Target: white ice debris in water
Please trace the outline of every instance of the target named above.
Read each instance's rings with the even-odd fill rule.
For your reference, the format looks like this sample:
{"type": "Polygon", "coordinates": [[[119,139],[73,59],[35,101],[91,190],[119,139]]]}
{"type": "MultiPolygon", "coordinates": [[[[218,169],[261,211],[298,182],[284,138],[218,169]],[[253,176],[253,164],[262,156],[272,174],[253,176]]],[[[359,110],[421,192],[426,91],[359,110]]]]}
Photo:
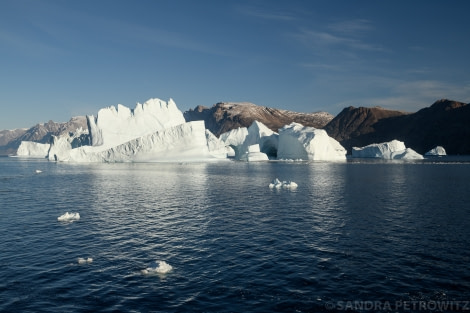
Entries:
{"type": "Polygon", "coordinates": [[[282,181],[282,182],[277,178],[276,178],[269,184],[269,188],[274,189],[272,188],[280,189],[278,188],[294,189],[298,187],[297,183],[296,183],[292,181],[282,181]]]}
{"type": "Polygon", "coordinates": [[[171,271],[173,267],[164,261],[154,261],[156,262],[152,262],[152,264],[150,266],[143,270],[141,270],[141,273],[144,275],[161,274],[165,274],[171,271]]]}
{"type": "Polygon", "coordinates": [[[77,213],[72,213],[66,212],[66,213],[58,217],[58,221],[75,221],[80,219],[80,215],[77,211],[77,213]]]}
{"type": "Polygon", "coordinates": [[[77,260],[78,264],[82,264],[91,263],[93,262],[93,259],[91,258],[86,258],[88,259],[82,258],[78,258],[77,260]]]}

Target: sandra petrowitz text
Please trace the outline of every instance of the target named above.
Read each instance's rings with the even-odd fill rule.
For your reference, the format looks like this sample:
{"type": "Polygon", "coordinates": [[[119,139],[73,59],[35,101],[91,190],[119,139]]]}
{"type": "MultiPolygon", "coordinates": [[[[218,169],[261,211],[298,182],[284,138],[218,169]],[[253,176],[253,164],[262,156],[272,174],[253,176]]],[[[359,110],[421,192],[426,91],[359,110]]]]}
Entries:
{"type": "Polygon", "coordinates": [[[384,301],[354,300],[349,301],[332,301],[325,303],[325,308],[334,311],[348,311],[355,310],[376,312],[385,311],[397,311],[401,312],[404,311],[434,311],[438,312],[447,311],[470,311],[470,301],[444,301],[422,300],[398,301],[384,301]]]}

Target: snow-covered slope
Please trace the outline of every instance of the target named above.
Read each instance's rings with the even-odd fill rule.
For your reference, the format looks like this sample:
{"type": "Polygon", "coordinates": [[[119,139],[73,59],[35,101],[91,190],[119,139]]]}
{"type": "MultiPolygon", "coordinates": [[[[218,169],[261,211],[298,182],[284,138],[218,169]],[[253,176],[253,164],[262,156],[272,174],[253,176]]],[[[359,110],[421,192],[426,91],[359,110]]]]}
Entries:
{"type": "Polygon", "coordinates": [[[297,123],[292,123],[287,125],[279,130],[279,139],[277,155],[277,159],[325,160],[329,160],[333,161],[338,160],[346,160],[346,150],[334,139],[328,136],[325,130],[307,127],[297,123]]]}

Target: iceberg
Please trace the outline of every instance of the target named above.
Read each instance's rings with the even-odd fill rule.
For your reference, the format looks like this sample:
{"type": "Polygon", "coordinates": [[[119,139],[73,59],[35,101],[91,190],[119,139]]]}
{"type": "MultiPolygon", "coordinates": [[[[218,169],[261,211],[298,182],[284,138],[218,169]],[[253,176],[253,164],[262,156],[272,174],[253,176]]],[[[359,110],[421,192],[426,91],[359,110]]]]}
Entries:
{"type": "Polygon", "coordinates": [[[249,146],[247,150],[249,150],[242,156],[241,156],[240,160],[251,162],[256,161],[265,161],[269,160],[268,156],[264,153],[263,154],[260,150],[259,144],[256,144],[249,146]]]}
{"type": "Polygon", "coordinates": [[[50,148],[50,144],[46,144],[29,141],[22,141],[17,151],[16,155],[22,157],[40,158],[44,158],[47,156],[49,148],[50,148]]]}
{"type": "Polygon", "coordinates": [[[441,146],[437,146],[424,154],[426,155],[424,156],[445,156],[447,155],[445,149],[441,146]]]}
{"type": "Polygon", "coordinates": [[[258,145],[259,151],[269,156],[276,156],[278,148],[278,139],[279,135],[260,122],[255,121],[247,128],[247,134],[240,150],[244,153],[249,152],[250,147],[254,145],[258,145]]]}
{"type": "Polygon", "coordinates": [[[71,221],[69,222],[75,221],[80,219],[80,214],[78,213],[72,213],[66,212],[66,213],[62,215],[57,218],[58,221],[62,221],[64,222],[71,221]]]}
{"type": "Polygon", "coordinates": [[[216,158],[209,151],[207,144],[204,121],[194,121],[169,128],[140,137],[110,148],[89,146],[84,146],[67,151],[67,153],[57,156],[58,161],[87,162],[149,162],[202,161],[216,158]]]}
{"type": "Polygon", "coordinates": [[[97,116],[87,116],[90,145],[83,145],[76,148],[59,139],[54,143],[54,147],[49,154],[49,159],[68,162],[155,162],[202,161],[222,159],[226,159],[227,151],[224,144],[210,132],[206,131],[204,121],[185,122],[183,115],[171,98],[168,102],[157,99],[151,99],[142,104],[138,103],[132,110],[122,105],[113,106],[99,110],[97,116]]]}
{"type": "Polygon", "coordinates": [[[155,98],[147,100],[144,104],[137,103],[136,107],[132,110],[124,105],[118,104],[117,108],[113,106],[105,108],[99,110],[97,116],[87,116],[87,121],[91,139],[91,146],[104,146],[108,148],[116,146],[139,137],[144,136],[157,131],[183,124],[186,122],[182,113],[177,107],[174,101],[171,98],[168,102],[155,98]]]}
{"type": "Polygon", "coordinates": [[[278,159],[312,160],[326,160],[331,161],[342,160],[346,160],[346,151],[338,141],[328,136],[325,130],[312,127],[307,127],[295,122],[285,126],[279,130],[279,138],[277,154],[278,159]]]}
{"type": "Polygon", "coordinates": [[[89,139],[88,130],[84,130],[80,127],[73,133],[61,136],[52,136],[51,141],[50,147],[48,151],[47,158],[51,161],[57,161],[57,155],[81,146],[89,144],[89,139]]]}
{"type": "MultiPolygon", "coordinates": [[[[247,151],[242,152],[242,147],[245,140],[248,135],[248,129],[245,127],[240,127],[235,129],[234,129],[225,133],[221,134],[219,138],[224,144],[227,147],[233,150],[233,157],[235,157],[235,159],[239,159],[241,155],[242,155],[247,151]]],[[[231,152],[229,155],[232,156],[231,152]]]]}
{"type": "Polygon", "coordinates": [[[405,150],[393,152],[391,156],[391,159],[396,159],[411,160],[415,160],[424,159],[424,157],[423,156],[412,149],[410,148],[406,148],[405,150]]]}
{"type": "Polygon", "coordinates": [[[165,274],[169,272],[174,268],[166,262],[164,261],[156,261],[151,263],[150,266],[140,272],[144,275],[161,274],[165,274]]]}
{"type": "Polygon", "coordinates": [[[376,144],[377,143],[372,144],[362,147],[352,147],[352,158],[368,158],[393,159],[423,159],[423,155],[419,154],[410,148],[406,148],[404,142],[397,140],[391,140],[393,141],[376,144]]]}
{"type": "Polygon", "coordinates": [[[234,157],[238,160],[249,161],[247,156],[251,154],[250,160],[254,161],[255,159],[262,160],[269,159],[268,156],[272,156],[275,157],[277,153],[278,141],[278,134],[271,130],[262,123],[255,120],[248,128],[242,127],[227,132],[220,135],[220,140],[227,146],[234,150],[234,157]],[[261,153],[267,157],[260,154],[255,155],[255,153],[261,153]],[[260,151],[256,151],[257,148],[260,151]],[[258,148],[255,147],[257,144],[258,148]]]}
{"type": "Polygon", "coordinates": [[[230,151],[220,139],[218,138],[207,129],[206,128],[205,132],[207,143],[208,148],[210,155],[216,158],[221,159],[226,159],[230,151]]]}

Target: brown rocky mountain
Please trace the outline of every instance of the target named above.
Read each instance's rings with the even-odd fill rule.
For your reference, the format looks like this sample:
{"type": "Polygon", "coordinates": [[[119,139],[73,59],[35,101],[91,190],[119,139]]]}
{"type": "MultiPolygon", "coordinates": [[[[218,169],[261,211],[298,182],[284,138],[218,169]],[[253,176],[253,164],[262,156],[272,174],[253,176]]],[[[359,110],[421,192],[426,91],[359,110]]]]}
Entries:
{"type": "Polygon", "coordinates": [[[62,123],[58,123],[51,121],[44,123],[38,124],[28,129],[22,129],[10,131],[2,131],[5,137],[4,140],[0,144],[0,155],[4,155],[15,154],[17,149],[22,141],[31,141],[43,143],[49,143],[51,139],[52,135],[58,136],[66,133],[73,132],[79,128],[87,129],[87,123],[85,115],[71,118],[68,122],[62,123]]]}
{"type": "Polygon", "coordinates": [[[184,112],[184,118],[188,121],[204,120],[207,129],[217,136],[225,132],[241,127],[248,127],[256,120],[262,123],[272,130],[276,132],[282,127],[293,122],[297,122],[306,126],[311,126],[317,128],[322,128],[333,119],[333,115],[326,112],[308,113],[302,113],[260,106],[250,103],[242,102],[240,103],[218,103],[209,108],[202,106],[197,106],[195,109],[184,112]]]}
{"type": "Polygon", "coordinates": [[[431,107],[425,108],[413,113],[407,113],[399,111],[392,111],[379,108],[356,108],[352,107],[346,108],[324,127],[328,134],[339,141],[350,153],[353,146],[361,147],[373,143],[378,143],[397,139],[402,141],[409,147],[422,154],[439,145],[444,147],[448,154],[470,154],[470,105],[460,102],[444,99],[435,102],[431,107]]]}

